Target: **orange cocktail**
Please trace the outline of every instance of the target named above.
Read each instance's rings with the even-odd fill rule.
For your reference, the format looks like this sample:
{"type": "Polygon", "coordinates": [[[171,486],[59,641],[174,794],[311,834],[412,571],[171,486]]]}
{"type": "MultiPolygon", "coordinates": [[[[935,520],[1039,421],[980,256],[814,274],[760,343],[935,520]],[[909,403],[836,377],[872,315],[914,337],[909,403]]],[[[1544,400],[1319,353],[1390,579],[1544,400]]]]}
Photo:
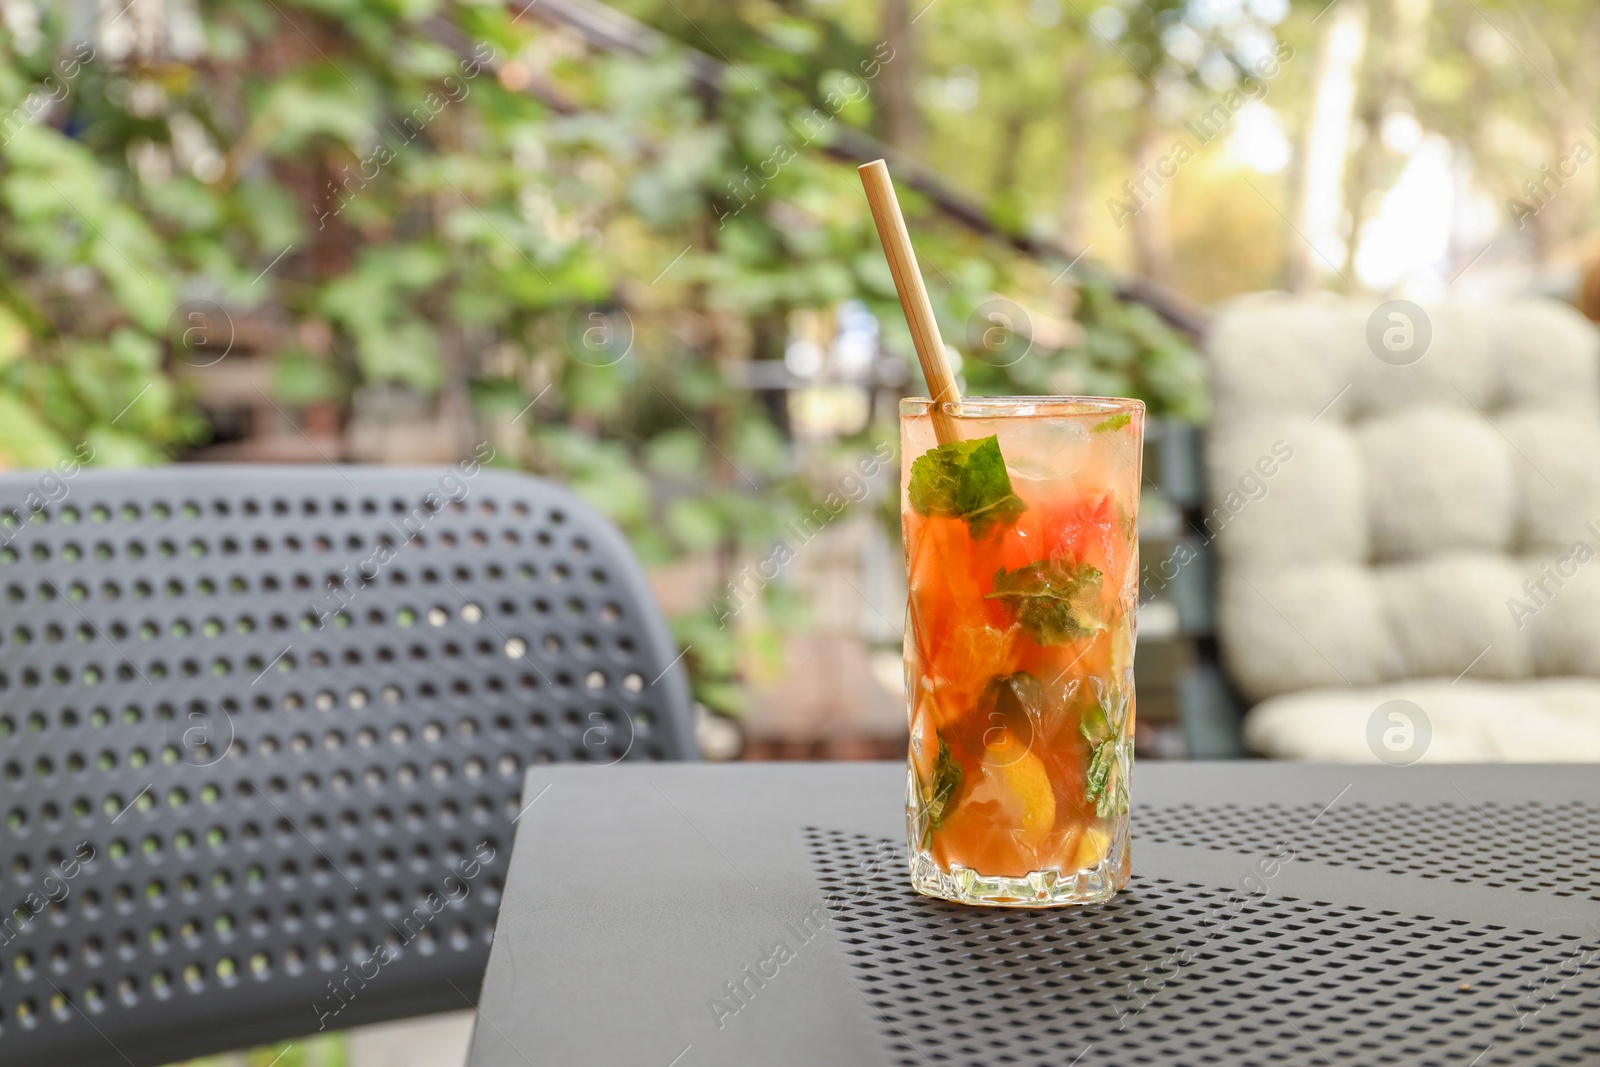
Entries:
{"type": "Polygon", "coordinates": [[[1144,409],[1140,401],[1096,398],[971,398],[947,407],[959,439],[938,443],[927,399],[902,400],[902,521],[910,580],[905,655],[910,725],[908,828],[913,884],[923,894],[967,903],[1032,906],[1108,900],[1129,877],[1128,795],[1134,718],[1133,663],[1137,593],[1137,523],[1144,409]]]}

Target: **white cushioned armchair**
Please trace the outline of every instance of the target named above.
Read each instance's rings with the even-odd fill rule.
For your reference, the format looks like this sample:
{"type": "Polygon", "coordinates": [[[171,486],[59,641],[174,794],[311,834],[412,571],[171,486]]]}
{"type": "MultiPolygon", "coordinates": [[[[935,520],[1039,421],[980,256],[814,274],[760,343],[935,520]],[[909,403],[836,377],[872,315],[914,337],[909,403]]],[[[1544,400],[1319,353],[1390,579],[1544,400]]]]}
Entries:
{"type": "Polygon", "coordinates": [[[1254,750],[1274,757],[1371,761],[1383,755],[1374,739],[1391,725],[1386,702],[1400,699],[1421,710],[1423,738],[1398,760],[1600,760],[1600,334],[1570,307],[1543,300],[1424,308],[1432,339],[1422,357],[1406,364],[1405,323],[1374,302],[1266,294],[1240,299],[1221,310],[1208,339],[1215,403],[1206,456],[1217,573],[1217,628],[1222,660],[1236,689],[1253,705],[1245,720],[1245,741],[1254,750]],[[1401,352],[1387,350],[1382,337],[1397,328],[1401,352]]]}

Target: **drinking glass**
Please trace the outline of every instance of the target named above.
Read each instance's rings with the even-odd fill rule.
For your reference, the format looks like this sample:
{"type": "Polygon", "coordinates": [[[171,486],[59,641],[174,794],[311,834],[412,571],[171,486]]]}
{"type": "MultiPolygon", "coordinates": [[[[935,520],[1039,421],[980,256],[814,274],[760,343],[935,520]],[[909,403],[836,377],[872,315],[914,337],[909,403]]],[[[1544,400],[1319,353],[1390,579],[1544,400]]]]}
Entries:
{"type": "Polygon", "coordinates": [[[907,807],[911,879],[917,892],[957,902],[1005,907],[1101,903],[1126,884],[1129,872],[1129,797],[1134,721],[1133,664],[1138,571],[1137,524],[1145,406],[1138,400],[1070,397],[980,397],[943,405],[947,442],[938,441],[928,398],[901,400],[902,516],[909,594],[904,653],[910,732],[907,807]]]}

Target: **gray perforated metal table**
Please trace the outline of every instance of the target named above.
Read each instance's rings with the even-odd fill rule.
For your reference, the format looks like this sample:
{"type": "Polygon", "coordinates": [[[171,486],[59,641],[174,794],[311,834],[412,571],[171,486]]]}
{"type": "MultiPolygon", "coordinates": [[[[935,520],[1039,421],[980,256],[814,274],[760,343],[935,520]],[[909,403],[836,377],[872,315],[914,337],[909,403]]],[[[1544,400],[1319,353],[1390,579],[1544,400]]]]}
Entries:
{"type": "Polygon", "coordinates": [[[1111,905],[1063,910],[976,910],[920,898],[906,888],[902,807],[904,772],[900,764],[557,767],[530,770],[469,1067],[526,1067],[551,1063],[660,1066],[862,1064],[1403,1064],[1424,1067],[1600,1063],[1600,775],[1591,767],[1438,766],[1404,768],[1218,763],[1141,765],[1135,785],[1134,881],[1111,905]]]}

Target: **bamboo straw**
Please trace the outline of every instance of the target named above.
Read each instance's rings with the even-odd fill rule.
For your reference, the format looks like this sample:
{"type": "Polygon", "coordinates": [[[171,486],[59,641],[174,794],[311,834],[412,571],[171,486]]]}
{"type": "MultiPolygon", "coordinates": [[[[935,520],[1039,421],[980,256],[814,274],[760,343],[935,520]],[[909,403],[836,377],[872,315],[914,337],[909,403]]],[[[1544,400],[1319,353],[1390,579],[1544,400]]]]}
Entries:
{"type": "Polygon", "coordinates": [[[941,445],[961,437],[956,424],[946,405],[959,405],[960,395],[944,354],[944,347],[885,161],[880,159],[863,165],[858,168],[896,289],[933,402],[931,416],[936,438],[941,445]]]}

